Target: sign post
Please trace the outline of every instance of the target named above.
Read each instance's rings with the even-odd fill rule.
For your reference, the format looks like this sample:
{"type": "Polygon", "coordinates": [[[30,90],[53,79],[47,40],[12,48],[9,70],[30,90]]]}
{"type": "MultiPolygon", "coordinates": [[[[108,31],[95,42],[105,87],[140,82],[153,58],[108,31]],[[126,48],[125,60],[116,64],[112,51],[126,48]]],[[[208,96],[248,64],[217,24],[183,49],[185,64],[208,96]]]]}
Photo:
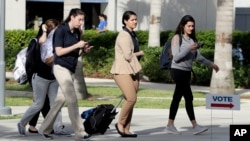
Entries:
{"type": "MultiPolygon", "coordinates": [[[[215,110],[219,109],[220,110],[230,110],[232,113],[231,119],[233,124],[233,110],[240,110],[240,97],[239,95],[231,94],[206,94],[206,107],[207,109],[211,109],[211,125],[212,127],[212,121],[213,116],[212,111],[215,110]]],[[[238,133],[239,129],[241,129],[241,126],[238,126],[230,125],[230,141],[234,141],[235,137],[234,136],[239,134],[243,135],[242,134],[246,135],[243,129],[242,133],[238,133]]],[[[228,119],[228,116],[223,115],[224,118],[227,119],[228,119]]]]}

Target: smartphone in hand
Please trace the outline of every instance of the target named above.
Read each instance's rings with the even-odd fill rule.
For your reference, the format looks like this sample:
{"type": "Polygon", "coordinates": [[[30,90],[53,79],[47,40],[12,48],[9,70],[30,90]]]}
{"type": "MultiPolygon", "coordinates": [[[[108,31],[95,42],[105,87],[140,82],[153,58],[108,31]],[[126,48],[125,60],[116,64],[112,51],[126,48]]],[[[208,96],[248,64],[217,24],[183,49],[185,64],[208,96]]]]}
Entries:
{"type": "Polygon", "coordinates": [[[202,47],[203,47],[204,43],[202,42],[198,42],[197,44],[199,48],[202,47]]]}
{"type": "Polygon", "coordinates": [[[90,41],[87,41],[88,46],[93,46],[93,40],[88,40],[90,41]]]}

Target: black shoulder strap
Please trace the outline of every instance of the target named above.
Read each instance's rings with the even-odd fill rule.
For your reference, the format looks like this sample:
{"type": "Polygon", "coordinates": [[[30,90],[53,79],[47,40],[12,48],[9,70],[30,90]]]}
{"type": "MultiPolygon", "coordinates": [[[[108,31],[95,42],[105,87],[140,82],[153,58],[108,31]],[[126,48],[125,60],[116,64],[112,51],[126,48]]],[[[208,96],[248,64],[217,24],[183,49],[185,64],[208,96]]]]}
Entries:
{"type": "Polygon", "coordinates": [[[193,75],[193,79],[194,83],[196,80],[196,76],[194,71],[193,70],[192,68],[191,71],[193,75]]]}
{"type": "Polygon", "coordinates": [[[179,34],[179,46],[181,46],[182,42],[182,35],[179,34]]]}

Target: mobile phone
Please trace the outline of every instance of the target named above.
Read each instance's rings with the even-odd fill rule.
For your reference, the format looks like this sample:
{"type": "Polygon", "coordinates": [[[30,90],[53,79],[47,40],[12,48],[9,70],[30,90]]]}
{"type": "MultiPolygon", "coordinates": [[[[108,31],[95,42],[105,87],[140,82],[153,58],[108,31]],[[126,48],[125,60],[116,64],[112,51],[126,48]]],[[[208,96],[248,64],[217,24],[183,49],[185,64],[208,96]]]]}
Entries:
{"type": "Polygon", "coordinates": [[[199,42],[197,43],[198,47],[201,47],[205,44],[203,42],[199,42]]]}
{"type": "Polygon", "coordinates": [[[89,40],[88,42],[87,40],[87,44],[90,46],[94,45],[93,44],[93,40],[89,40]]]}

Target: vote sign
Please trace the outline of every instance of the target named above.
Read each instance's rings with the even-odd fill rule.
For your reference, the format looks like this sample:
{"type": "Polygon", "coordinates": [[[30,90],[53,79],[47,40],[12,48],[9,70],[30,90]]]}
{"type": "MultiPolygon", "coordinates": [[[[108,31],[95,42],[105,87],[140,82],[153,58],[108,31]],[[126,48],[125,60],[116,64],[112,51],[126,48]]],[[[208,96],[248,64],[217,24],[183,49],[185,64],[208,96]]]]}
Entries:
{"type": "Polygon", "coordinates": [[[206,94],[206,108],[209,109],[216,109],[233,110],[240,110],[240,97],[239,95],[229,94],[231,95],[227,94],[206,94]]]}

